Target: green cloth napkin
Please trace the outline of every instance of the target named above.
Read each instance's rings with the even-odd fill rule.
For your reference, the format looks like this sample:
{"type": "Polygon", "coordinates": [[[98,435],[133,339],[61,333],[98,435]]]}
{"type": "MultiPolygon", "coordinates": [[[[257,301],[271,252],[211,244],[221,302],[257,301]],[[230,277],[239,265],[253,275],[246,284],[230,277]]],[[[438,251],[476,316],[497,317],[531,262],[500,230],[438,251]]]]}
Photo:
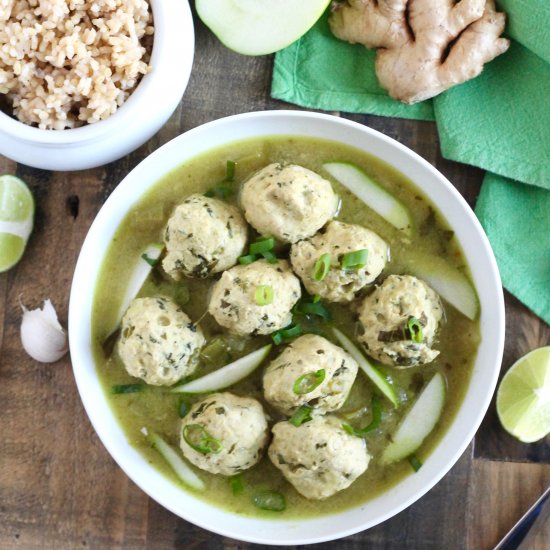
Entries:
{"type": "Polygon", "coordinates": [[[550,324],[550,288],[549,269],[550,227],[548,216],[550,209],[550,17],[550,8],[546,0],[499,0],[498,5],[508,13],[507,35],[513,39],[510,50],[486,66],[478,78],[451,89],[430,101],[408,107],[390,98],[378,85],[374,71],[374,53],[360,46],[343,43],[332,36],[327,23],[328,13],[302,38],[276,55],[272,83],[272,97],[311,108],[425,120],[436,119],[443,156],[489,170],[485,178],[476,212],[488,235],[498,261],[504,286],[550,324]]]}

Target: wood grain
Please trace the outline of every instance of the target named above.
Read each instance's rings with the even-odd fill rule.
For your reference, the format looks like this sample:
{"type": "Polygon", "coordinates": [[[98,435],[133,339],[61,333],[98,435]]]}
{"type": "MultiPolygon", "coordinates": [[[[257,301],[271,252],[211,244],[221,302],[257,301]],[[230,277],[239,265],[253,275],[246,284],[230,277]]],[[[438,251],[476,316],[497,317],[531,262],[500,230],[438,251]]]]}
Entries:
{"type": "MultiPolygon", "coordinates": [[[[28,168],[0,156],[0,172],[15,173],[27,181],[37,200],[36,226],[23,260],[10,272],[0,275],[0,401],[2,414],[0,436],[0,549],[82,549],[246,549],[256,547],[209,533],[178,518],[148,498],[120,470],[98,440],[84,412],[77,393],[68,356],[55,365],[40,365],[25,355],[19,343],[20,299],[28,306],[37,307],[45,297],[53,299],[62,323],[66,324],[71,279],[78,253],[88,228],[104,201],[127,173],[146,156],[183,131],[222,116],[256,110],[297,108],[269,98],[272,57],[245,58],[224,49],[198,21],[196,57],[189,87],[178,109],[158,134],[132,154],[105,167],[73,173],[56,173],[28,168]]],[[[550,482],[548,441],[526,446],[512,440],[499,427],[492,408],[475,441],[443,480],[418,502],[382,525],[339,541],[316,546],[325,549],[491,549],[550,482]]],[[[479,170],[442,159],[434,123],[340,114],[385,133],[413,149],[442,171],[473,206],[483,177],[479,170]]],[[[510,295],[506,297],[507,337],[503,371],[530,348],[550,343],[550,329],[510,295]]]]}

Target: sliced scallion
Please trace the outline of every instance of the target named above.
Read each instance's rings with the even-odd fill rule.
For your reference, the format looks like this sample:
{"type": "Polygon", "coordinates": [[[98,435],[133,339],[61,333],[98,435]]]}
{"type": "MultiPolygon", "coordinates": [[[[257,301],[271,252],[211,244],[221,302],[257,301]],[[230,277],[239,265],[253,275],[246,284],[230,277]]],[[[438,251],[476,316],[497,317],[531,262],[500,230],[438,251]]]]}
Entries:
{"type": "Polygon", "coordinates": [[[312,298],[312,303],[316,303],[320,302],[321,298],[322,297],[318,294],[315,294],[312,298]]]}
{"type": "Polygon", "coordinates": [[[160,256],[155,258],[151,257],[146,253],[141,254],[141,258],[147,262],[153,268],[157,266],[160,260],[160,256]]]}
{"type": "Polygon", "coordinates": [[[257,507],[263,510],[276,511],[284,511],[286,508],[286,500],[283,494],[275,491],[270,490],[266,490],[256,494],[253,497],[253,504],[257,507]]]}
{"type": "Polygon", "coordinates": [[[226,174],[225,181],[229,182],[233,182],[234,180],[236,166],[236,162],[229,159],[226,163],[226,174]]]}
{"type": "Polygon", "coordinates": [[[346,253],[342,255],[340,262],[342,269],[355,270],[361,269],[366,265],[368,257],[368,249],[362,249],[355,251],[346,253]]]}
{"type": "Polygon", "coordinates": [[[178,413],[180,418],[184,418],[187,414],[189,410],[189,406],[187,402],[183,401],[179,404],[178,411],[178,413]]]}
{"type": "Polygon", "coordinates": [[[312,407],[308,405],[303,405],[297,409],[289,419],[289,422],[296,427],[298,427],[304,423],[305,423],[312,419],[311,415],[312,407]]]}
{"type": "Polygon", "coordinates": [[[421,468],[423,464],[415,454],[411,454],[408,458],[409,463],[415,472],[418,472],[420,468],[421,468]]]}
{"type": "Polygon", "coordinates": [[[345,431],[351,435],[362,438],[366,436],[370,432],[376,429],[380,425],[381,419],[381,405],[380,400],[376,395],[372,397],[371,408],[371,422],[366,426],[360,429],[356,429],[351,426],[352,425],[346,424],[341,425],[345,431]]]}
{"type": "Polygon", "coordinates": [[[229,480],[231,487],[233,495],[237,496],[238,495],[244,492],[244,483],[243,478],[241,474],[237,474],[230,477],[229,480]]]}
{"type": "Polygon", "coordinates": [[[315,281],[322,281],[326,276],[330,270],[331,264],[331,258],[330,254],[326,253],[321,255],[315,263],[312,276],[315,281]]]}
{"type": "Polygon", "coordinates": [[[290,325],[272,334],[273,341],[276,345],[280,345],[281,343],[286,342],[301,335],[302,331],[300,324],[296,324],[290,325]]]}
{"type": "Polygon", "coordinates": [[[191,448],[202,454],[219,454],[223,448],[223,444],[217,439],[210,435],[206,429],[201,424],[189,424],[184,426],[182,434],[185,441],[191,448]]]}
{"type": "Polygon", "coordinates": [[[268,285],[261,285],[256,287],[255,294],[255,303],[259,306],[264,306],[269,305],[273,302],[274,296],[274,291],[272,286],[268,285]]]}
{"type": "Polygon", "coordinates": [[[325,369],[319,369],[319,370],[302,375],[296,379],[293,385],[293,392],[297,395],[303,395],[309,393],[313,391],[325,380],[326,374],[325,369]]]}
{"type": "Polygon", "coordinates": [[[111,389],[111,394],[125,394],[136,393],[144,391],[146,385],[139,383],[133,384],[121,384],[113,385],[111,389]]]}
{"type": "Polygon", "coordinates": [[[297,305],[296,312],[301,313],[307,315],[316,315],[321,317],[327,320],[331,320],[332,317],[330,311],[322,304],[318,302],[312,303],[305,302],[297,305]]]}
{"type": "Polygon", "coordinates": [[[271,251],[274,247],[275,243],[275,239],[271,237],[264,237],[250,244],[249,251],[250,254],[262,254],[266,252],[271,251]]]}
{"type": "Polygon", "coordinates": [[[262,253],[263,258],[269,263],[274,264],[278,262],[278,260],[276,256],[273,252],[269,251],[267,251],[262,253]]]}
{"type": "Polygon", "coordinates": [[[238,259],[239,264],[243,265],[247,265],[257,260],[257,256],[254,254],[248,254],[250,255],[240,256],[238,259]]]}
{"type": "Polygon", "coordinates": [[[422,343],[424,338],[423,333],[422,325],[418,319],[414,317],[409,317],[407,324],[407,329],[410,336],[410,339],[417,343],[422,343]]]}

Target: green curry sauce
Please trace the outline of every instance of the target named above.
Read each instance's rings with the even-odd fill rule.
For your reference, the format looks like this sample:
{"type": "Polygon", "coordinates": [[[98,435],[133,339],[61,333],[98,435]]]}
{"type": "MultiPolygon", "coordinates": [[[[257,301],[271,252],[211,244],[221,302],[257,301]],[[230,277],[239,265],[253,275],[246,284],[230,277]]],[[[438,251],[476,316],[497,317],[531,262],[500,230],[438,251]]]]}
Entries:
{"type": "MultiPolygon", "coordinates": [[[[132,268],[144,247],[150,243],[162,241],[162,230],[174,207],[192,193],[204,193],[224,179],[227,160],[236,161],[234,193],[225,200],[237,203],[238,185],[257,170],[272,162],[286,162],[302,165],[328,178],[321,165],[334,160],[352,162],[395,195],[411,212],[414,222],[412,234],[408,239],[345,189],[333,181],[333,187],[343,201],[337,220],[364,225],[375,231],[390,244],[391,258],[382,275],[407,272],[407,256],[414,251],[441,258],[457,269],[467,272],[463,256],[451,232],[429,201],[406,177],[383,162],[356,149],[324,140],[288,137],[269,137],[233,143],[193,159],[164,176],[131,209],[118,229],[104,261],[94,296],[92,332],[97,369],[113,412],[131,442],[152,465],[184,489],[209,502],[237,513],[251,516],[296,518],[316,516],[355,506],[389,489],[406,475],[416,475],[407,460],[382,468],[377,459],[399,421],[425,383],[438,371],[444,374],[448,387],[445,407],[438,425],[416,454],[422,462],[445,433],[460,406],[468,384],[479,341],[479,324],[466,318],[448,304],[444,304],[446,317],[440,328],[434,347],[442,352],[432,364],[400,370],[381,365],[380,370],[394,381],[403,404],[395,410],[387,399],[381,397],[382,423],[366,439],[368,450],[373,457],[366,472],[347,489],[323,501],[310,501],[299,495],[265,456],[259,464],[241,474],[243,490],[234,495],[231,479],[196,470],[207,485],[201,494],[184,486],[140,431],[143,427],[157,432],[175,448],[179,448],[180,411],[202,397],[170,393],[168,388],[147,386],[142,392],[115,394],[112,386],[140,382],[127,374],[108,335],[117,315],[132,268]],[[253,495],[266,488],[285,494],[287,505],[284,512],[261,511],[252,504],[253,495]]],[[[199,321],[207,339],[195,377],[199,377],[270,342],[270,337],[233,337],[226,334],[206,312],[208,291],[213,279],[187,279],[175,284],[157,266],[141,290],[140,296],[166,295],[173,298],[194,321],[199,321]]],[[[360,427],[369,424],[373,386],[360,371],[348,400],[338,414],[347,423],[360,427]]],[[[262,366],[248,378],[225,391],[259,398],[274,423],[282,417],[262,398],[262,366]]],[[[350,337],[354,336],[356,321],[353,305],[325,304],[333,315],[333,323],[350,337]]],[[[301,320],[303,326],[334,341],[325,321],[318,318],[301,320]]],[[[283,346],[273,346],[270,359],[282,351],[283,346]]]]}

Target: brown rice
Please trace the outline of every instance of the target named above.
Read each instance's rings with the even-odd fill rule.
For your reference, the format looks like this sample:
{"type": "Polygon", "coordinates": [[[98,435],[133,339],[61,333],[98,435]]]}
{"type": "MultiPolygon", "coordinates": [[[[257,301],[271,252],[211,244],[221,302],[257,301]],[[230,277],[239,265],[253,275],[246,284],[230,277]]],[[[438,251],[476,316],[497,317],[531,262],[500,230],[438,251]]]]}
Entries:
{"type": "Polygon", "coordinates": [[[0,100],[4,94],[14,114],[20,121],[46,129],[62,130],[100,121],[113,114],[128,97],[143,75],[148,72],[149,42],[153,32],[151,11],[147,0],[0,0],[0,100]]]}

